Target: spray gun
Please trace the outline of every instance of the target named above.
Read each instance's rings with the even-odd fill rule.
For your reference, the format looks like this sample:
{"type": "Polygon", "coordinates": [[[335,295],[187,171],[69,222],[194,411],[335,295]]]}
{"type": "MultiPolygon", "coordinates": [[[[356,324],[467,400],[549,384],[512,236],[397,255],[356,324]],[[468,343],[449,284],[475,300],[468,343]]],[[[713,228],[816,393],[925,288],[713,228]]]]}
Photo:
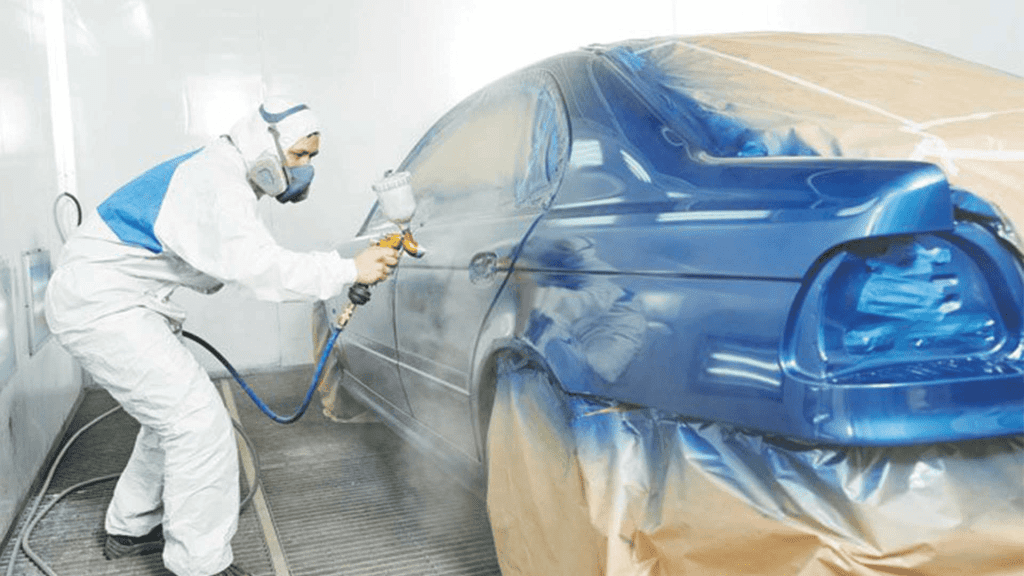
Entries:
{"type": "MultiPolygon", "coordinates": [[[[397,225],[400,231],[386,236],[377,241],[373,245],[399,250],[399,258],[403,252],[417,258],[423,257],[425,251],[413,238],[409,225],[416,208],[415,199],[411,185],[411,174],[407,172],[392,173],[388,172],[384,178],[374,183],[372,188],[378,197],[380,208],[388,219],[397,225]]],[[[342,330],[350,319],[355,307],[366,303],[370,297],[369,285],[355,282],[349,289],[348,296],[350,301],[336,319],[336,329],[342,330]]]]}
{"type": "MultiPolygon", "coordinates": [[[[356,283],[349,290],[350,301],[339,315],[323,347],[317,354],[319,358],[310,386],[300,407],[291,416],[280,416],[267,406],[222,355],[208,343],[191,333],[183,331],[183,336],[190,338],[205,348],[221,362],[258,407],[269,417],[278,423],[289,424],[295,422],[306,412],[316,388],[321,388],[321,393],[327,398],[328,389],[321,387],[327,384],[322,379],[328,359],[341,332],[347,324],[357,306],[369,301],[369,286],[356,283]]],[[[400,250],[416,257],[422,257],[424,251],[414,240],[408,225],[416,209],[415,200],[410,182],[411,176],[407,171],[394,174],[387,173],[384,178],[372,186],[379,199],[379,204],[387,218],[399,226],[400,232],[389,235],[377,241],[376,245],[400,250]]],[[[325,403],[325,412],[330,418],[328,407],[325,403]]]]}

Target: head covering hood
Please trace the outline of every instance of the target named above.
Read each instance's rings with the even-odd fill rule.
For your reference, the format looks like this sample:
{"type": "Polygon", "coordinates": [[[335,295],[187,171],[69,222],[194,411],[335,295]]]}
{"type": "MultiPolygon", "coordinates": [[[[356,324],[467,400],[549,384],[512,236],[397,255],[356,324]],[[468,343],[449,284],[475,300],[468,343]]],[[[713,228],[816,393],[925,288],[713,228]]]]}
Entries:
{"type": "MultiPolygon", "coordinates": [[[[236,123],[229,132],[230,137],[241,153],[247,166],[251,164],[264,153],[277,154],[273,136],[269,130],[270,125],[257,107],[236,123]]],[[[281,150],[286,151],[301,139],[321,130],[319,120],[313,111],[308,108],[304,108],[287,115],[276,123],[281,150]]],[[[270,116],[282,114],[302,104],[281,97],[272,97],[263,102],[262,107],[270,116]]]]}

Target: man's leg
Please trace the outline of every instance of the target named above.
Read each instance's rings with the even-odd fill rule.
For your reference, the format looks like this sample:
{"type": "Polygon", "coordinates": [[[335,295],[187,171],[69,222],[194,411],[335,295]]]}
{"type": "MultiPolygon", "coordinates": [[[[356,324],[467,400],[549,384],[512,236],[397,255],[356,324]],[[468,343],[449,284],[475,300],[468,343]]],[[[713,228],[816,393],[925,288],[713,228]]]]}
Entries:
{"type": "Polygon", "coordinates": [[[141,427],[132,454],[117,483],[111,503],[107,513],[105,525],[107,533],[135,537],[143,536],[162,523],[163,516],[162,501],[164,461],[163,452],[159,445],[158,435],[147,427],[141,427]]]}
{"type": "Polygon", "coordinates": [[[131,456],[117,483],[112,500],[107,512],[105,526],[107,537],[104,544],[104,555],[109,559],[152,553],[163,550],[164,542],[161,527],[163,516],[163,507],[162,503],[164,458],[157,434],[145,425],[140,430],[131,456]]]}
{"type": "Polygon", "coordinates": [[[180,576],[208,576],[226,568],[232,561],[230,542],[236,530],[239,511],[239,473],[235,439],[229,415],[213,385],[200,369],[206,386],[195,385],[193,393],[186,398],[182,408],[170,429],[161,434],[165,451],[164,525],[167,542],[164,553],[165,566],[180,576]]]}
{"type": "MultiPolygon", "coordinates": [[[[219,395],[206,373],[169,327],[163,316],[144,308],[137,308],[96,321],[85,327],[58,334],[59,340],[129,413],[156,437],[163,454],[163,523],[166,542],[163,555],[165,566],[179,576],[208,576],[226,568],[232,561],[230,541],[236,530],[239,504],[237,451],[230,419],[219,395]]],[[[117,497],[111,512],[117,523],[133,524],[153,513],[153,503],[131,484],[133,474],[149,475],[155,459],[151,455],[140,458],[125,484],[125,498],[117,497]]]]}

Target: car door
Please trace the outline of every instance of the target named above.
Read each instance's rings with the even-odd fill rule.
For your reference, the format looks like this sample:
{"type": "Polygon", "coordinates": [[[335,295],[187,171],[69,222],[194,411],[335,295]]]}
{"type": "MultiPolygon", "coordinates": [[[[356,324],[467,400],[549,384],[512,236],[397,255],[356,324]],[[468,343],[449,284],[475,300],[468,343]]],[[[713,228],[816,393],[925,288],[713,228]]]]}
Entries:
{"type": "MultiPolygon", "coordinates": [[[[354,379],[357,385],[369,393],[369,401],[390,413],[407,415],[411,412],[401,384],[397,364],[397,348],[395,340],[394,313],[394,279],[391,277],[374,286],[370,300],[355,311],[342,334],[340,344],[345,368],[344,377],[354,379]]],[[[375,207],[357,237],[337,247],[339,253],[344,257],[353,257],[380,237],[395,231],[394,225],[387,221],[379,208],[375,207]]],[[[328,300],[326,310],[332,323],[350,302],[346,293],[328,300]]]]}
{"type": "Polygon", "coordinates": [[[471,370],[474,346],[482,321],[502,284],[517,247],[549,202],[568,154],[568,123],[562,98],[555,79],[547,72],[532,70],[496,83],[473,95],[450,112],[422,140],[401,168],[410,172],[418,201],[412,229],[427,253],[420,259],[404,258],[396,275],[395,315],[400,375],[413,417],[435,436],[472,459],[481,457],[471,418],[471,370]]]}

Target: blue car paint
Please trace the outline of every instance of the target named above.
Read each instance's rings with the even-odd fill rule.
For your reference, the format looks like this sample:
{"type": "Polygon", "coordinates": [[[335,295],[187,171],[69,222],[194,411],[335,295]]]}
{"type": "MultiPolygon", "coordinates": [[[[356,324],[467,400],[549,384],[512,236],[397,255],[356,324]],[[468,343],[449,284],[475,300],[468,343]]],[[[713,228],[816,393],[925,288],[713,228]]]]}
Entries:
{"type": "MultiPolygon", "coordinates": [[[[813,149],[793,137],[781,142],[769,142],[757,137],[757,133],[735,119],[714,113],[690,98],[681,95],[678,91],[667,88],[672,83],[663,72],[645,58],[646,51],[632,50],[624,46],[616,46],[609,49],[595,48],[595,52],[601,54],[608,62],[628,75],[631,87],[641,93],[646,101],[652,104],[676,130],[685,131],[688,139],[700,149],[716,157],[797,156],[815,156],[813,149]]],[[[598,73],[595,78],[604,94],[612,94],[616,92],[615,84],[605,75],[598,73]]],[[[613,113],[630,108],[613,106],[613,113]]],[[[699,89],[698,79],[694,79],[694,89],[699,89]]],[[[643,119],[642,115],[633,115],[634,119],[643,119]]]]}
{"type": "MultiPolygon", "coordinates": [[[[576,94],[567,97],[576,143],[585,137],[622,146],[640,166],[620,171],[619,180],[634,185],[620,200],[571,198],[572,171],[566,175],[551,207],[527,239],[514,271],[539,285],[559,288],[565,309],[586,306],[600,298],[582,297],[589,290],[623,294],[581,314],[556,315],[533,310],[521,337],[536,349],[566,391],[647,406],[688,417],[728,424],[808,442],[853,445],[897,445],[991,437],[1024,432],[1024,381],[1020,353],[1021,267],[1009,246],[954,219],[954,198],[963,205],[957,210],[991,218],[996,213],[975,195],[951,192],[939,168],[924,163],[819,159],[697,159],[682,153],[665,131],[723,130],[720,138],[698,138],[704,148],[742,158],[751,151],[750,134],[699,115],[686,115],[682,125],[669,123],[653,109],[631,115],[621,111],[641,109],[640,94],[652,94],[642,85],[632,94],[608,77],[617,73],[597,63],[591,69],[603,98],[576,94]],[[956,241],[986,266],[984,282],[992,294],[985,296],[1003,316],[1009,336],[991,350],[925,362],[897,356],[890,371],[864,370],[865,381],[839,383],[798,370],[791,343],[805,293],[823,264],[843,247],[870,237],[879,241],[933,232],[956,241]],[[565,254],[567,237],[586,247],[589,258],[565,254]],[[655,302],[678,299],[658,315],[655,302]],[[603,117],[604,125],[595,129],[593,119],[603,117]],[[742,137],[747,143],[724,146],[742,137]],[[638,321],[620,321],[631,313],[638,321]]],[[[581,84],[570,81],[562,89],[575,93],[581,84]]],[[[520,302],[520,306],[543,306],[541,302],[520,302]]]]}
{"type": "Polygon", "coordinates": [[[772,164],[764,161],[725,168],[714,166],[692,177],[701,183],[680,200],[629,200],[612,204],[584,202],[563,206],[560,194],[538,229],[556,235],[587,229],[589,234],[627,235],[643,252],[632,252],[615,265],[619,272],[650,273],[666,272],[710,276],[760,277],[800,280],[822,254],[845,241],[872,236],[951,230],[953,222],[948,186],[935,166],[913,163],[878,163],[813,160],[772,164]],[[842,186],[856,187],[862,196],[830,196],[833,187],[847,193],[834,179],[825,184],[823,178],[847,177],[842,186]],[[782,199],[765,193],[768,182],[782,199]],[[728,199],[716,191],[721,187],[731,190],[728,199]]]}

